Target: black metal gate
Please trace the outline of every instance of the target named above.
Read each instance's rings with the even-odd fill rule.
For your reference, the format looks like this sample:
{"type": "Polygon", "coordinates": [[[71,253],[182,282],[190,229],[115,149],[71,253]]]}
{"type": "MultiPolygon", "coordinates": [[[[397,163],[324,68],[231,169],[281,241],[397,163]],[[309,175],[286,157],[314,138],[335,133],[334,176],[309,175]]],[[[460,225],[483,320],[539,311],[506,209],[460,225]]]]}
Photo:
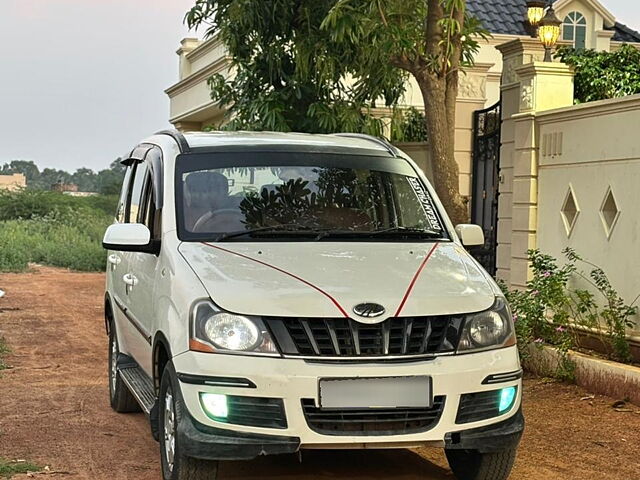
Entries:
{"type": "Polygon", "coordinates": [[[471,252],[474,256],[490,274],[495,276],[496,270],[499,182],[499,167],[501,140],[501,103],[500,102],[488,108],[474,112],[473,133],[472,207],[471,212],[471,222],[481,226],[485,236],[485,245],[481,247],[476,247],[471,252]]]}

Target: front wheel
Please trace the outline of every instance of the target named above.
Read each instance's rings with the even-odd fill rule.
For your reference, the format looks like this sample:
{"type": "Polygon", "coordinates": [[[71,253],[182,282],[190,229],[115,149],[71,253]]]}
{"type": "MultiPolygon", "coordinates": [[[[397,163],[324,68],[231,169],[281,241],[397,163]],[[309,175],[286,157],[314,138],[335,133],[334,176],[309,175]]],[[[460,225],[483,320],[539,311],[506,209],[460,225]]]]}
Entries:
{"type": "Polygon", "coordinates": [[[159,423],[161,466],[164,480],[215,480],[217,476],[218,462],[191,458],[182,454],[182,447],[178,439],[177,430],[180,418],[182,418],[185,407],[180,395],[179,387],[177,385],[175,371],[170,361],[166,366],[162,375],[159,396],[159,423]]]}
{"type": "Polygon", "coordinates": [[[507,480],[513,467],[516,455],[516,447],[496,452],[486,453],[482,453],[476,450],[446,450],[445,452],[450,466],[455,476],[459,480],[507,480]]]}

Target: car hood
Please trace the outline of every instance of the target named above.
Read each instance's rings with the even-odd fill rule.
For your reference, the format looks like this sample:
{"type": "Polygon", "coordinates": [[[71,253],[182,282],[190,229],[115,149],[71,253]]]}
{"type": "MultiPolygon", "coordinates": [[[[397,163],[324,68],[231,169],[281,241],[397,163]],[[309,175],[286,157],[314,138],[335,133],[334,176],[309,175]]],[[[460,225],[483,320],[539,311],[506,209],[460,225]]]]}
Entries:
{"type": "Polygon", "coordinates": [[[490,308],[496,296],[491,284],[481,269],[462,247],[452,242],[430,243],[331,243],[325,242],[267,243],[204,243],[186,242],[179,245],[179,250],[201,281],[216,305],[227,311],[248,315],[313,317],[334,318],[347,316],[367,322],[353,312],[354,306],[363,303],[377,303],[385,308],[385,313],[375,319],[375,323],[393,316],[425,316],[476,312],[490,308]]]}

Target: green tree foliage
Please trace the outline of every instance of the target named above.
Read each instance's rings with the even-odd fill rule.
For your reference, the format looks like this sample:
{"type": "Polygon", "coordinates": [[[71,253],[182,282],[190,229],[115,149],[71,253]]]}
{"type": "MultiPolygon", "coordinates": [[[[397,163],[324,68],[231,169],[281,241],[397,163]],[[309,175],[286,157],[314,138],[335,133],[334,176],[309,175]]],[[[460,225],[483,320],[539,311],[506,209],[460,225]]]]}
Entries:
{"type": "Polygon", "coordinates": [[[565,63],[575,67],[575,101],[580,103],[620,97],[640,93],[640,50],[630,45],[623,45],[617,50],[612,52],[567,48],[560,48],[556,55],[565,63]]]}
{"type": "Polygon", "coordinates": [[[0,169],[0,175],[8,175],[20,173],[25,175],[27,183],[35,184],[40,181],[40,172],[37,166],[33,161],[17,160],[12,161],[1,166],[0,169]]]}
{"type": "Polygon", "coordinates": [[[351,49],[333,39],[333,32],[320,27],[337,0],[197,0],[195,6],[187,13],[186,22],[190,28],[207,25],[206,36],[218,35],[227,47],[236,75],[228,80],[217,74],[209,80],[213,99],[228,112],[226,129],[297,131],[316,133],[332,133],[338,131],[362,132],[382,136],[383,123],[368,113],[379,98],[386,106],[396,103],[404,93],[406,74],[387,64],[379,63],[375,65],[376,71],[361,76],[354,82],[344,81],[352,72],[350,67],[356,59],[351,49]]]}
{"type": "Polygon", "coordinates": [[[407,109],[396,109],[391,126],[391,141],[395,143],[412,142],[426,142],[428,138],[426,128],[426,119],[424,114],[414,107],[407,109]]]}
{"type": "Polygon", "coordinates": [[[33,190],[50,190],[53,185],[59,183],[70,184],[77,184],[80,192],[95,192],[106,195],[114,195],[120,192],[124,172],[124,168],[118,158],[109,167],[96,173],[92,170],[87,168],[78,168],[74,174],[61,170],[46,168],[41,171],[33,161],[15,160],[0,166],[0,175],[7,175],[21,173],[25,175],[28,189],[33,190]]]}
{"type": "Polygon", "coordinates": [[[388,106],[395,105],[402,98],[408,77],[412,75],[420,86],[425,106],[427,131],[437,190],[448,212],[457,221],[467,221],[467,208],[459,193],[458,167],[454,157],[455,111],[459,73],[464,66],[471,63],[478,48],[478,37],[485,34],[478,21],[466,16],[466,0],[196,0],[196,4],[186,15],[188,27],[207,25],[207,36],[218,35],[227,47],[237,75],[226,79],[220,74],[211,78],[212,98],[228,111],[230,123],[225,128],[316,132],[357,131],[381,135],[382,123],[367,113],[379,98],[388,106]]]}
{"type": "Polygon", "coordinates": [[[479,39],[488,35],[478,20],[468,15],[466,9],[466,0],[338,0],[322,26],[331,33],[331,39],[350,52],[349,72],[353,78],[364,79],[400,71],[413,77],[421,91],[425,107],[426,127],[434,175],[435,187],[447,211],[455,222],[462,223],[468,220],[467,207],[459,192],[459,169],[454,155],[456,106],[459,76],[464,67],[472,64],[479,47],[479,39]]]}

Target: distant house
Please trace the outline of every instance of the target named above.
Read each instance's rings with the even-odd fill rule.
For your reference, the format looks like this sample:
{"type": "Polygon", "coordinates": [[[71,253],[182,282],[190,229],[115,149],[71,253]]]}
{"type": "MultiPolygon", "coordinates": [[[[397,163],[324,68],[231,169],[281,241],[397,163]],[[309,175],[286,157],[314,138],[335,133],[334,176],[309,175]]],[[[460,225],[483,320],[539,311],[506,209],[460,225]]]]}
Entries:
{"type": "Polygon", "coordinates": [[[25,175],[21,174],[13,174],[11,175],[0,175],[0,190],[5,190],[14,191],[26,187],[26,179],[25,175]]]}
{"type": "Polygon", "coordinates": [[[54,191],[65,193],[70,192],[75,193],[79,191],[79,188],[77,184],[69,183],[65,183],[59,182],[52,185],[51,186],[51,190],[54,191]]]}

